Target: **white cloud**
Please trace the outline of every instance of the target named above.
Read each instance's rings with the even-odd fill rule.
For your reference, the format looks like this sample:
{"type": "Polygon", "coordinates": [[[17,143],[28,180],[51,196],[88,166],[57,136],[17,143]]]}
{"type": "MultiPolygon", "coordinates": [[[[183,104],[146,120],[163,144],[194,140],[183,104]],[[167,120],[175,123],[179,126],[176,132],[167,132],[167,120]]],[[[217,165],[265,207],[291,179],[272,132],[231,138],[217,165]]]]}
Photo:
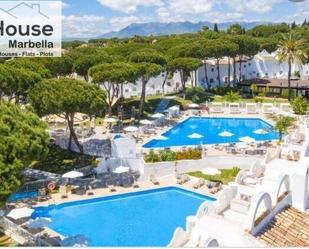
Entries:
{"type": "Polygon", "coordinates": [[[228,5],[233,9],[239,12],[247,12],[249,11],[257,13],[266,13],[272,11],[274,6],[279,3],[283,1],[281,0],[227,0],[222,1],[224,2],[228,5]]]}
{"type": "Polygon", "coordinates": [[[109,28],[107,31],[107,23],[105,18],[101,16],[87,15],[78,16],[74,15],[69,15],[71,16],[64,16],[63,19],[63,33],[65,37],[86,38],[96,37],[110,31],[109,28]]]}
{"type": "Polygon", "coordinates": [[[136,11],[138,6],[144,6],[148,7],[155,6],[160,6],[163,4],[161,0],[96,0],[103,5],[115,10],[117,10],[126,13],[131,13],[136,11]]]}
{"type": "Polygon", "coordinates": [[[164,22],[177,21],[182,21],[186,20],[191,21],[196,21],[200,20],[201,16],[204,16],[212,11],[217,1],[218,0],[169,0],[165,5],[158,8],[157,13],[159,20],[164,22]]]}

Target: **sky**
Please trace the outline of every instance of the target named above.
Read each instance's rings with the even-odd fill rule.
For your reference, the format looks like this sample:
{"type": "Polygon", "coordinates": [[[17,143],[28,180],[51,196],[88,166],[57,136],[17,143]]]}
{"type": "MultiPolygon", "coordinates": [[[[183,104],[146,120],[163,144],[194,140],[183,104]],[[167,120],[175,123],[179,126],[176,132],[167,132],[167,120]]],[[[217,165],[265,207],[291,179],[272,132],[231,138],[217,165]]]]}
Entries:
{"type": "Polygon", "coordinates": [[[306,17],[309,21],[309,0],[305,0],[297,3],[290,0],[63,0],[63,29],[65,37],[88,38],[97,37],[111,31],[117,31],[133,23],[158,22],[168,22],[189,21],[193,22],[204,21],[208,21],[218,23],[222,22],[253,21],[278,22],[291,22],[295,20],[297,22],[303,22],[306,17]]]}

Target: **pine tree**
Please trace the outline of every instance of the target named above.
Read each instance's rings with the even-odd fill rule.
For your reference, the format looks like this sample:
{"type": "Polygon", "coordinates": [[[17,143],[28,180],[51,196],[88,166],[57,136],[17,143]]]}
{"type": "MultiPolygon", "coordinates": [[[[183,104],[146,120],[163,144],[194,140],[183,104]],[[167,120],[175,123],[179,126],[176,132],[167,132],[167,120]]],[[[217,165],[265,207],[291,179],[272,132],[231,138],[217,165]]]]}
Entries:
{"type": "Polygon", "coordinates": [[[219,31],[218,26],[215,22],[214,27],[214,31],[218,33],[219,31]]]}

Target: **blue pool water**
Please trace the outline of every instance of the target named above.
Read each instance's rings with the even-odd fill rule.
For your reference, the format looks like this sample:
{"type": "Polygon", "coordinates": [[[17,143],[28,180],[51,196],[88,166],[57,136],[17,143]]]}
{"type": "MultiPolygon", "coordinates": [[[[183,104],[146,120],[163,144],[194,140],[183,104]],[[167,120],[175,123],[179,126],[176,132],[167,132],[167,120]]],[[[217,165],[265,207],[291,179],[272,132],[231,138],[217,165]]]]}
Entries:
{"type": "Polygon", "coordinates": [[[88,238],[90,246],[166,246],[170,241],[176,228],[180,226],[185,228],[185,221],[187,216],[196,214],[199,206],[205,201],[213,201],[216,199],[174,187],[159,188],[161,189],[143,191],[81,201],[66,203],[54,206],[36,208],[32,218],[41,217],[49,217],[53,220],[49,227],[64,236],[83,235],[88,238]]]}
{"type": "Polygon", "coordinates": [[[161,148],[179,146],[194,146],[204,144],[204,145],[211,144],[233,143],[240,142],[239,138],[248,136],[255,139],[257,141],[275,140],[279,138],[278,134],[269,123],[257,118],[214,118],[192,117],[178,124],[166,132],[161,135],[167,137],[167,140],[152,140],[143,145],[144,148],[161,148]],[[234,135],[230,137],[225,137],[219,136],[219,134],[226,131],[234,135]],[[196,139],[187,137],[195,133],[203,136],[204,137],[196,139]],[[268,133],[266,134],[255,134],[254,131],[262,129],[268,133]]]}
{"type": "Polygon", "coordinates": [[[27,199],[34,198],[38,196],[38,192],[36,191],[32,191],[34,192],[24,192],[14,193],[10,196],[8,200],[12,202],[15,202],[21,200],[27,199]]]}

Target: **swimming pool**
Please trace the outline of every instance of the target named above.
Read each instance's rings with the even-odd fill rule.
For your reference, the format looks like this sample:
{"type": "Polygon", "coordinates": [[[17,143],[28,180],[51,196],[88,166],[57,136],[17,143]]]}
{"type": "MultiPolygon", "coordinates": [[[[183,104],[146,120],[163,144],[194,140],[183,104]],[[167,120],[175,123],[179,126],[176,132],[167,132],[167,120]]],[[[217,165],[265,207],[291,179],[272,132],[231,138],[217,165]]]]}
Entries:
{"type": "Polygon", "coordinates": [[[166,187],[155,189],[86,200],[67,203],[54,206],[42,207],[36,208],[32,218],[41,217],[50,217],[52,221],[49,227],[64,236],[83,235],[88,238],[90,246],[166,246],[170,241],[173,235],[175,229],[179,226],[185,228],[185,221],[187,216],[191,215],[195,215],[200,205],[205,201],[214,201],[215,199],[179,188],[175,187],[166,187]]]}
{"type": "Polygon", "coordinates": [[[249,137],[258,141],[277,140],[279,136],[277,132],[273,130],[273,126],[261,119],[257,118],[219,118],[197,117],[191,117],[178,124],[166,132],[162,134],[166,139],[164,140],[159,140],[153,139],[143,145],[143,148],[160,148],[180,146],[192,146],[212,144],[233,143],[240,142],[239,139],[245,137],[249,137]],[[229,133],[229,136],[222,136],[222,132],[229,133]],[[257,134],[259,130],[264,132],[257,134]],[[191,138],[192,135],[197,135],[191,138]]]}

